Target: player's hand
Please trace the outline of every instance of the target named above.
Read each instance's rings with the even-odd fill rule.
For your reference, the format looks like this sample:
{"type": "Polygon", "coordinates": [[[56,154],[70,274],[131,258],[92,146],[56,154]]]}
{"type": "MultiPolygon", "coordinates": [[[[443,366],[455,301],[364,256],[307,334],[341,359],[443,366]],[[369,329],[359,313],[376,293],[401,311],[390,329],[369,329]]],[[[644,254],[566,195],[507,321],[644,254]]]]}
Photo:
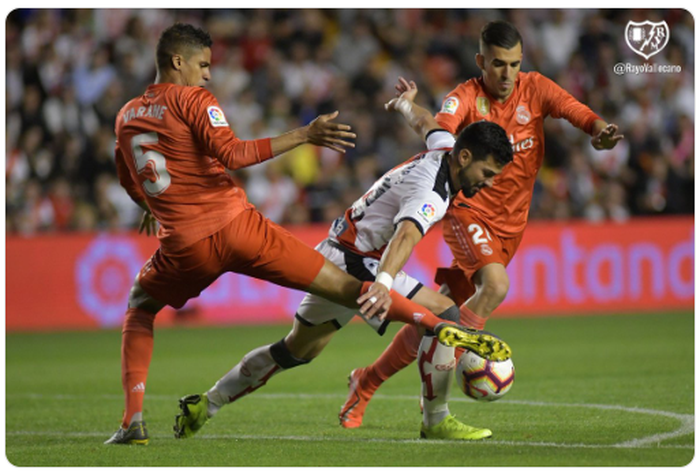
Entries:
{"type": "Polygon", "coordinates": [[[597,150],[606,150],[614,148],[617,143],[625,137],[621,134],[617,134],[618,130],[618,126],[614,124],[609,124],[596,135],[592,137],[591,142],[592,146],[597,150]]]}
{"type": "Polygon", "coordinates": [[[357,299],[358,306],[360,304],[360,314],[367,319],[377,316],[383,321],[385,319],[392,302],[389,291],[385,285],[375,282],[370,287],[368,291],[357,299]]]}
{"type": "Polygon", "coordinates": [[[404,98],[413,101],[417,93],[417,84],[413,81],[408,81],[402,77],[399,77],[398,82],[395,86],[396,91],[397,89],[396,97],[404,96],[404,98]]]}
{"type": "Polygon", "coordinates": [[[402,77],[399,77],[399,81],[395,86],[396,91],[397,89],[396,97],[385,104],[385,109],[388,111],[400,111],[401,103],[407,101],[413,103],[418,90],[415,81],[408,81],[402,77]]]}
{"type": "Polygon", "coordinates": [[[354,148],[355,144],[347,139],[356,139],[356,134],[351,132],[351,127],[345,124],[341,124],[333,121],[338,115],[338,110],[332,113],[319,116],[310,123],[307,127],[307,142],[319,146],[325,147],[345,154],[345,148],[354,148]]]}
{"type": "Polygon", "coordinates": [[[143,233],[145,229],[147,236],[153,235],[151,234],[156,234],[157,226],[157,222],[155,218],[150,211],[145,211],[143,215],[139,229],[139,234],[143,233]]]}

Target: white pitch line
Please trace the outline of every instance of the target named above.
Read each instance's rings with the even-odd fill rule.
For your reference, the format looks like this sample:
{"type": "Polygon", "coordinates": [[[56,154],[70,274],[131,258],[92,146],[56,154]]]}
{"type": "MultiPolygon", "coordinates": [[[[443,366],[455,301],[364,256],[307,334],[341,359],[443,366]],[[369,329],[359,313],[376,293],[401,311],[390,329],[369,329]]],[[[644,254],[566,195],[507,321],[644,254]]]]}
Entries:
{"type": "MultiPolygon", "coordinates": [[[[197,437],[197,440],[272,440],[277,441],[282,440],[308,442],[340,442],[404,444],[419,445],[445,445],[445,440],[407,439],[375,438],[347,437],[328,437],[292,435],[288,436],[283,435],[277,436],[240,434],[204,434],[197,437]]],[[[597,449],[618,448],[616,444],[572,444],[548,442],[534,442],[495,440],[489,439],[478,441],[469,442],[468,445],[486,445],[528,447],[577,448],[597,449]]],[[[105,437],[106,433],[94,432],[70,432],[48,431],[11,431],[6,435],[15,436],[49,436],[82,438],[105,437]]],[[[667,449],[694,449],[694,445],[661,445],[654,448],[667,449]]],[[[151,438],[163,439],[173,438],[173,434],[150,434],[151,438]]],[[[629,448],[645,448],[641,446],[629,448]]]]}
{"type": "Polygon", "coordinates": [[[673,418],[681,422],[680,426],[677,430],[622,442],[615,444],[616,447],[623,448],[637,448],[686,435],[694,433],[694,415],[690,414],[680,414],[671,412],[633,407],[627,407],[616,405],[588,404],[555,404],[543,402],[521,401],[514,400],[507,403],[535,406],[551,407],[555,405],[559,407],[566,407],[589,408],[604,410],[612,410],[673,418]]]}
{"type": "MultiPolygon", "coordinates": [[[[602,410],[610,410],[671,418],[680,421],[680,426],[675,430],[611,444],[556,443],[544,442],[519,442],[490,440],[486,442],[478,442],[496,445],[556,447],[573,448],[644,448],[654,444],[658,447],[671,448],[694,448],[694,446],[674,445],[661,446],[660,442],[694,433],[694,414],[681,414],[665,411],[616,405],[597,404],[555,403],[536,401],[508,400],[499,400],[498,404],[512,404],[528,406],[543,407],[588,408],[602,410]]],[[[250,396],[250,399],[343,399],[345,395],[331,394],[279,393],[261,393],[250,396]]],[[[402,443],[406,440],[382,439],[353,439],[314,437],[280,437],[236,435],[230,436],[226,435],[219,438],[233,438],[305,440],[318,441],[328,440],[351,441],[378,441],[394,443],[402,443]]],[[[123,395],[51,395],[32,393],[28,394],[13,394],[8,396],[37,399],[83,400],[87,398],[112,399],[123,399],[123,395]]],[[[418,401],[417,396],[407,395],[397,395],[387,396],[379,394],[373,397],[380,400],[418,401]]],[[[164,395],[148,395],[149,400],[162,400],[175,401],[175,397],[164,395]]],[[[451,398],[451,402],[473,402],[470,398],[451,398]]],[[[430,443],[431,441],[421,440],[420,443],[430,443]]],[[[8,432],[8,434],[17,434],[23,432],[8,432]]],[[[41,434],[41,432],[27,432],[34,434],[41,434]]],[[[210,435],[205,438],[216,438],[210,435]]],[[[60,431],[56,433],[66,435],[60,431]]]]}

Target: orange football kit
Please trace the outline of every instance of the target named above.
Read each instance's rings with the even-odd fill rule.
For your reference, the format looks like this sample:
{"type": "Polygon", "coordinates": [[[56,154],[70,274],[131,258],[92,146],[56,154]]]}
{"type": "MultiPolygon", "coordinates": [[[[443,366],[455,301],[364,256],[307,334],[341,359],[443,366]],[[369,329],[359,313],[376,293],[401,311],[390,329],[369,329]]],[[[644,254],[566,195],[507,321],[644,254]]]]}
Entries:
{"type": "Polygon", "coordinates": [[[435,282],[449,286],[457,305],[461,305],[475,293],[471,278],[479,269],[491,263],[500,263],[507,266],[520,244],[526,225],[536,177],[544,158],[544,119],[548,116],[565,119],[588,134],[592,132],[594,121],[601,119],[585,105],[581,103],[551,80],[536,72],[519,72],[512,95],[502,104],[492,99],[485,89],[481,78],[472,79],[461,84],[446,97],[436,119],[443,128],[456,135],[471,122],[486,120],[496,123],[505,129],[513,146],[514,158],[495,179],[493,187],[483,189],[470,199],[460,193],[454,200],[443,222],[443,235],[454,257],[451,267],[438,269],[435,282]]]}
{"type": "MultiPolygon", "coordinates": [[[[265,218],[248,202],[244,191],[235,184],[224,168],[235,169],[255,164],[273,157],[270,139],[244,141],[237,139],[213,95],[204,89],[166,83],[149,86],[144,94],[128,102],[118,114],[115,127],[117,139],[115,158],[120,183],[136,203],[145,201],[160,225],[158,235],[160,246],[139,273],[139,284],[152,298],[178,309],[227,271],[243,273],[294,288],[307,288],[322,268],[324,260],[320,254],[265,218]]],[[[154,314],[131,304],[127,309],[122,329],[121,370],[125,401],[122,429],[128,428],[130,423],[141,420],[144,394],[153,348],[154,314]]]]}
{"type": "MultiPolygon", "coordinates": [[[[544,157],[544,119],[548,116],[565,119],[588,134],[592,132],[594,123],[599,117],[551,80],[536,72],[519,72],[513,92],[504,103],[497,102],[486,90],[482,78],[471,79],[459,85],[447,95],[436,118],[441,127],[456,135],[470,123],[482,120],[494,122],[504,128],[513,146],[513,159],[495,179],[492,187],[486,187],[469,199],[461,191],[451,204],[442,222],[444,238],[454,257],[450,268],[438,268],[435,279],[437,285],[447,284],[456,303],[459,307],[475,293],[472,276],[481,268],[494,262],[507,266],[514,255],[523,237],[536,178],[544,157]]],[[[360,427],[367,402],[381,384],[416,358],[421,337],[414,326],[406,325],[401,328],[385,351],[368,367],[355,370],[351,373],[351,387],[348,399],[341,409],[341,422],[345,428],[360,427]]],[[[462,325],[482,330],[486,321],[468,309],[460,309],[462,325]]]]}

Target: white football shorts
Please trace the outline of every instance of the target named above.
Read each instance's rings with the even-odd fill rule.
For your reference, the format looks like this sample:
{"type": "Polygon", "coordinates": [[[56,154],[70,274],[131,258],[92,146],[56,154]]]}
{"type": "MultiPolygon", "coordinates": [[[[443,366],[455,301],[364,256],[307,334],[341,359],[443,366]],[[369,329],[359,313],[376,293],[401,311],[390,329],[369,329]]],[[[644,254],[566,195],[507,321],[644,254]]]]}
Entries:
{"type": "MultiPolygon", "coordinates": [[[[312,294],[307,294],[300,304],[295,317],[302,323],[306,325],[319,325],[324,323],[331,322],[339,329],[348,323],[354,316],[359,315],[359,309],[351,309],[312,294]]],[[[326,239],[314,248],[327,259],[346,272],[362,281],[374,281],[380,261],[374,258],[361,256],[339,246],[337,242],[326,239]]],[[[410,300],[424,286],[417,280],[402,271],[395,276],[392,289],[410,300]]],[[[382,321],[375,317],[370,319],[364,319],[379,335],[383,335],[390,321],[386,320],[382,321]]]]}

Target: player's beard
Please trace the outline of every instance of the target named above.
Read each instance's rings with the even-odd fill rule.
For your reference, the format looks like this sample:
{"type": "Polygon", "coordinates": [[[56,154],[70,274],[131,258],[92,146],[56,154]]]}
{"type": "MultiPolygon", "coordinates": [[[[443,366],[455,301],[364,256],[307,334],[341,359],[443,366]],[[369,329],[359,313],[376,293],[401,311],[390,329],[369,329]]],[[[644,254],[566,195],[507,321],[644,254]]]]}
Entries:
{"type": "Polygon", "coordinates": [[[481,185],[477,184],[473,184],[467,173],[472,164],[470,164],[460,169],[458,176],[461,190],[466,197],[473,197],[481,189],[481,185]]]}

